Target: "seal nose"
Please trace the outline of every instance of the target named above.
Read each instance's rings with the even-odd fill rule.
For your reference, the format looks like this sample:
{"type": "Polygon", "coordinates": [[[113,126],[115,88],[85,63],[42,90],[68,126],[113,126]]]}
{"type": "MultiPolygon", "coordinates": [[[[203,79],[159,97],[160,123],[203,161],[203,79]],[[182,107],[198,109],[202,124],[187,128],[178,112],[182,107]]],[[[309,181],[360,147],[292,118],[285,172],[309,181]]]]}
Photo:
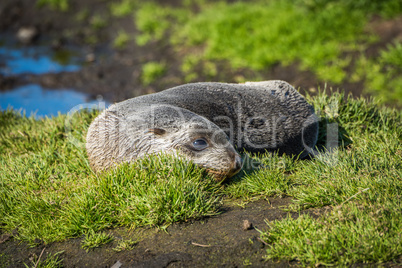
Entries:
{"type": "Polygon", "coordinates": [[[227,174],[226,175],[227,178],[229,178],[233,176],[238,173],[241,169],[243,165],[243,163],[242,159],[238,153],[233,150],[234,151],[228,151],[231,161],[230,169],[229,169],[227,174]]]}
{"type": "Polygon", "coordinates": [[[242,168],[243,164],[242,158],[238,155],[236,155],[235,160],[235,168],[236,170],[240,170],[242,168]]]}

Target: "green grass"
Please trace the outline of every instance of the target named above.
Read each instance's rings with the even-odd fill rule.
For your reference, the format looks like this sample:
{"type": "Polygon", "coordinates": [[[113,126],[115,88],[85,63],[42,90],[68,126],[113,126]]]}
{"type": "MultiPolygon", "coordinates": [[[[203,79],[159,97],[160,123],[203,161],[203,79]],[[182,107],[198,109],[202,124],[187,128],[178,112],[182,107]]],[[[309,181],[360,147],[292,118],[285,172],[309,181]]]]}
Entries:
{"type": "Polygon", "coordinates": [[[400,234],[402,218],[401,214],[402,204],[401,200],[402,186],[402,136],[401,111],[379,109],[377,105],[361,100],[352,100],[344,101],[336,96],[331,97],[318,97],[315,101],[316,108],[321,107],[321,116],[330,118],[344,128],[351,142],[348,146],[340,148],[334,152],[322,154],[312,161],[302,161],[288,179],[292,181],[292,185],[285,193],[295,198],[291,208],[296,210],[317,207],[328,206],[332,209],[330,213],[315,219],[310,216],[302,216],[297,219],[288,218],[282,221],[269,222],[267,230],[262,232],[261,237],[269,244],[266,259],[278,259],[299,260],[305,265],[348,265],[359,262],[384,262],[393,259],[402,254],[402,238],[400,234]],[[331,99],[339,104],[335,118],[332,111],[323,109],[322,102],[331,104],[331,99]],[[321,98],[321,103],[316,102],[321,98]]]}
{"type": "Polygon", "coordinates": [[[116,17],[124,17],[133,13],[137,4],[137,0],[123,0],[119,2],[114,2],[110,4],[110,10],[112,15],[116,17]]]}
{"type": "Polygon", "coordinates": [[[122,31],[119,31],[116,37],[113,42],[113,47],[117,48],[118,49],[123,49],[127,44],[130,40],[130,37],[127,32],[120,30],[122,31]]]}
{"type": "Polygon", "coordinates": [[[107,21],[103,16],[99,14],[94,14],[89,20],[90,25],[96,30],[98,30],[107,26],[107,21]]]}
{"type": "MultiPolygon", "coordinates": [[[[266,228],[261,228],[261,238],[268,244],[266,258],[275,259],[299,260],[306,266],[325,264],[346,266],[357,262],[379,263],[392,260],[402,254],[401,222],[402,166],[402,111],[382,107],[376,100],[347,99],[341,94],[335,93],[328,95],[322,93],[317,96],[308,98],[315,107],[320,119],[320,133],[318,143],[321,153],[311,160],[300,160],[268,154],[256,156],[246,155],[244,171],[226,184],[218,184],[200,169],[168,156],[151,157],[129,165],[124,165],[98,177],[90,170],[84,149],[81,145],[88,125],[97,113],[77,113],[71,118],[61,115],[53,118],[36,120],[17,115],[14,111],[3,111],[0,115],[0,171],[0,225],[3,232],[10,232],[18,227],[17,239],[32,242],[37,238],[49,243],[83,235],[98,234],[108,228],[123,226],[134,228],[141,226],[154,226],[165,227],[170,224],[217,214],[222,202],[249,202],[255,199],[273,196],[291,196],[294,202],[286,209],[297,211],[312,208],[328,207],[330,211],[318,218],[304,215],[296,219],[291,218],[270,222],[266,228]],[[328,123],[338,127],[335,138],[339,145],[335,150],[327,152],[321,147],[328,142],[325,135],[328,123]],[[71,133],[65,130],[66,122],[73,126],[71,133]]],[[[127,243],[116,247],[120,249],[130,249],[135,244],[127,243]]]]}
{"type": "Polygon", "coordinates": [[[62,265],[63,259],[59,259],[59,255],[63,252],[59,252],[55,254],[53,254],[49,253],[46,257],[47,258],[43,258],[43,256],[39,256],[39,257],[35,255],[32,261],[31,260],[31,265],[28,265],[24,263],[25,267],[30,268],[30,267],[35,268],[59,268],[64,266],[62,265]]]}
{"type": "Polygon", "coordinates": [[[168,41],[169,39],[166,34],[167,30],[172,30],[172,25],[179,23],[187,23],[190,18],[191,14],[188,10],[180,8],[174,8],[167,6],[162,6],[152,2],[147,2],[147,3],[140,5],[138,9],[135,13],[135,17],[134,21],[136,26],[142,33],[136,37],[137,44],[142,46],[152,41],[158,41],[164,38],[168,41]]]}
{"type": "Polygon", "coordinates": [[[117,246],[114,248],[113,249],[114,251],[119,252],[125,250],[127,250],[128,251],[133,249],[134,247],[138,242],[130,239],[128,240],[124,240],[124,239],[119,241],[117,246]]]}
{"type": "Polygon", "coordinates": [[[400,234],[402,218],[400,209],[394,210],[396,206],[400,208],[400,204],[385,205],[376,205],[363,202],[352,202],[346,205],[334,207],[330,214],[317,219],[304,215],[295,220],[290,218],[280,221],[268,222],[269,229],[261,234],[261,238],[269,244],[266,259],[272,259],[299,260],[304,266],[333,265],[345,266],[354,263],[379,263],[389,261],[401,255],[402,245],[400,234]]]}
{"type": "Polygon", "coordinates": [[[378,57],[372,58],[366,58],[365,56],[361,56],[357,63],[356,70],[352,77],[356,82],[363,79],[365,80],[365,86],[370,93],[380,96],[382,102],[394,104],[400,104],[402,97],[402,42],[396,42],[388,45],[387,49],[382,51],[378,57]]]}
{"type": "Polygon", "coordinates": [[[187,83],[201,78],[211,80],[219,78],[215,62],[223,62],[233,71],[252,70],[255,77],[246,77],[250,80],[256,79],[260,73],[277,65],[287,66],[296,63],[301,71],[308,70],[313,72],[320,82],[329,82],[335,85],[351,82],[362,82],[366,84],[367,91],[380,96],[387,102],[401,105],[402,72],[399,67],[400,61],[398,45],[394,48],[390,48],[369,59],[364,58],[356,63],[355,55],[381,40],[373,33],[367,31],[367,25],[374,14],[389,18],[402,14],[402,5],[399,0],[375,1],[365,1],[301,0],[297,1],[283,0],[256,0],[247,2],[237,1],[230,3],[223,1],[202,1],[198,3],[188,4],[185,0],[179,7],[162,6],[155,3],[147,3],[139,6],[135,14],[135,24],[141,33],[136,40],[138,45],[145,45],[151,42],[159,41],[163,44],[169,43],[174,47],[182,59],[181,70],[187,83]]]}
{"type": "Polygon", "coordinates": [[[340,59],[341,50],[340,43],[346,49],[363,37],[361,34],[365,21],[363,14],[356,12],[345,13],[341,6],[334,6],[330,8],[324,9],[317,13],[309,12],[297,5],[284,1],[258,2],[252,3],[238,2],[234,4],[221,4],[207,8],[190,20],[186,25],[179,29],[174,41],[179,44],[184,40],[184,45],[190,46],[205,45],[203,57],[212,60],[227,60],[235,68],[251,68],[255,70],[261,70],[272,66],[277,63],[287,65],[298,60],[302,69],[311,69],[316,72],[319,78],[336,82],[342,82],[346,76],[343,69],[348,63],[348,59],[340,59]],[[221,10],[219,14],[213,11],[217,9],[221,10]]]}
{"type": "Polygon", "coordinates": [[[402,12],[402,3],[398,0],[361,0],[357,1],[341,0],[297,0],[295,1],[307,7],[312,10],[317,10],[328,5],[342,5],[346,8],[351,9],[358,9],[368,14],[377,14],[387,18],[396,16],[402,12]]]}
{"type": "Polygon", "coordinates": [[[163,76],[163,75],[166,71],[166,66],[167,65],[162,62],[146,62],[142,67],[141,81],[143,85],[148,85],[155,81],[159,78],[163,76]]]}
{"type": "Polygon", "coordinates": [[[99,247],[105,244],[109,243],[113,241],[113,237],[109,234],[105,232],[100,232],[96,233],[92,230],[86,234],[84,239],[81,243],[82,248],[88,251],[89,249],[99,247]]]}
{"type": "Polygon", "coordinates": [[[53,9],[63,11],[67,11],[69,7],[69,0],[38,0],[36,4],[40,7],[44,6],[48,6],[53,9]]]}

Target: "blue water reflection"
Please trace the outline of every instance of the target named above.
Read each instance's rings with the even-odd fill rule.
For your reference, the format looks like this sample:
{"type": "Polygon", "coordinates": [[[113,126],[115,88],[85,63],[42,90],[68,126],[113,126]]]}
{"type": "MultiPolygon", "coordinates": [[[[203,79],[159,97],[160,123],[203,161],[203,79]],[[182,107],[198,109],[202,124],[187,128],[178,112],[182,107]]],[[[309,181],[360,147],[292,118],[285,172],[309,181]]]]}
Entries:
{"type": "Polygon", "coordinates": [[[0,47],[0,58],[2,58],[2,63],[6,66],[0,66],[0,73],[4,75],[16,75],[29,73],[30,74],[36,74],[53,73],[65,71],[69,72],[78,71],[81,67],[77,64],[71,64],[66,61],[74,61],[74,57],[71,56],[64,53],[55,54],[48,50],[47,51],[43,48],[39,48],[37,47],[33,48],[13,49],[4,47],[0,47]],[[61,63],[58,62],[54,59],[58,59],[61,63]],[[53,58],[49,56],[50,54],[53,58]]]}
{"type": "MultiPolygon", "coordinates": [[[[95,107],[100,103],[96,100],[88,100],[87,95],[82,93],[67,89],[57,90],[47,90],[36,84],[31,84],[19,87],[11,91],[4,92],[0,92],[0,110],[3,110],[9,107],[12,107],[16,110],[23,109],[27,115],[35,114],[36,118],[47,116],[55,116],[59,113],[66,113],[78,105],[83,104],[97,104],[91,106],[95,107]]],[[[109,104],[102,101],[100,105],[108,107],[109,104]]]]}

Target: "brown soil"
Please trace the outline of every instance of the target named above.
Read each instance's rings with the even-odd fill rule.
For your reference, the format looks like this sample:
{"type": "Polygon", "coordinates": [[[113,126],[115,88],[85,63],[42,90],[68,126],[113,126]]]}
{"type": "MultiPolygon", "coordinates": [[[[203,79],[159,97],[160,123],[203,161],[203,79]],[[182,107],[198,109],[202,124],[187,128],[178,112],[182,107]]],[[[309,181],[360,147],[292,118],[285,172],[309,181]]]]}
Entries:
{"type": "MultiPolygon", "coordinates": [[[[119,29],[123,29],[131,35],[136,33],[132,18],[111,19],[108,14],[106,2],[97,0],[71,0],[71,11],[60,13],[46,8],[40,9],[35,8],[35,0],[1,0],[0,5],[0,33],[14,36],[21,26],[35,26],[40,35],[31,45],[46,45],[55,50],[71,46],[80,47],[88,61],[79,72],[9,77],[0,77],[0,90],[9,89],[20,83],[38,83],[47,88],[75,88],[95,96],[100,95],[112,102],[161,90],[184,83],[183,74],[179,71],[180,59],[172,48],[165,42],[156,42],[140,48],[132,41],[124,50],[113,50],[110,45],[119,29]],[[140,81],[141,67],[145,62],[162,59],[167,62],[168,70],[164,77],[148,86],[143,86],[140,81]],[[108,19],[107,27],[97,30],[88,26],[88,21],[75,19],[78,13],[85,9],[91,14],[101,14],[108,19]],[[90,45],[86,42],[89,36],[93,36],[97,39],[95,45],[90,45]]],[[[24,263],[29,264],[43,252],[41,259],[46,259],[48,254],[63,251],[60,256],[63,260],[64,267],[110,267],[118,261],[125,267],[222,267],[241,267],[248,263],[254,267],[265,266],[282,267],[299,264],[294,261],[267,262],[263,260],[266,247],[259,239],[259,230],[264,230],[267,226],[264,221],[280,220],[289,214],[279,208],[290,203],[290,198],[272,198],[268,202],[262,200],[248,204],[244,209],[237,206],[224,207],[221,215],[194,222],[173,224],[165,231],[149,228],[130,230],[123,228],[109,230],[115,238],[114,242],[87,252],[81,248],[82,237],[47,245],[41,244],[33,248],[7,234],[0,235],[0,267],[24,267],[24,263]],[[133,250],[118,252],[112,250],[120,238],[140,240],[133,250]],[[243,230],[243,220],[248,220],[254,228],[250,230],[243,230]]],[[[220,72],[216,77],[199,77],[200,81],[213,81],[236,82],[236,77],[262,77],[266,80],[281,79],[312,93],[320,84],[311,72],[298,70],[297,64],[285,67],[279,64],[273,68],[257,73],[250,70],[230,70],[225,63],[218,63],[220,72]]],[[[377,32],[383,41],[367,49],[368,55],[373,55],[388,42],[401,35],[402,18],[386,21],[375,18],[367,30],[377,32]]],[[[342,87],[356,96],[362,93],[362,84],[346,84],[342,87]]],[[[315,209],[301,212],[313,215],[322,214],[326,209],[315,209]]],[[[177,5],[177,1],[163,1],[177,5]]],[[[293,217],[297,217],[299,213],[289,213],[293,217]]]]}
{"type": "MultiPolygon", "coordinates": [[[[175,224],[168,227],[166,231],[150,228],[141,228],[134,230],[129,230],[125,228],[119,228],[109,231],[115,239],[112,243],[87,251],[81,248],[82,238],[70,239],[64,242],[59,242],[46,245],[40,244],[33,248],[9,237],[2,244],[0,238],[0,267],[24,267],[24,263],[28,264],[37,259],[43,250],[42,260],[46,258],[49,253],[54,254],[62,251],[59,258],[63,258],[63,267],[109,267],[118,262],[124,267],[234,267],[243,266],[246,262],[251,263],[253,268],[266,266],[279,267],[298,266],[297,261],[267,261],[263,259],[267,247],[259,238],[259,230],[267,229],[266,221],[280,220],[289,216],[294,218],[298,217],[300,213],[289,213],[281,210],[291,202],[291,198],[272,198],[268,201],[260,200],[249,204],[242,208],[238,206],[223,207],[220,215],[193,222],[175,224]],[[124,239],[140,240],[131,251],[114,252],[118,241],[124,239]],[[247,230],[243,227],[246,219],[250,225],[247,230]]],[[[318,216],[330,208],[304,210],[302,214],[307,213],[313,216],[318,216]]]]}

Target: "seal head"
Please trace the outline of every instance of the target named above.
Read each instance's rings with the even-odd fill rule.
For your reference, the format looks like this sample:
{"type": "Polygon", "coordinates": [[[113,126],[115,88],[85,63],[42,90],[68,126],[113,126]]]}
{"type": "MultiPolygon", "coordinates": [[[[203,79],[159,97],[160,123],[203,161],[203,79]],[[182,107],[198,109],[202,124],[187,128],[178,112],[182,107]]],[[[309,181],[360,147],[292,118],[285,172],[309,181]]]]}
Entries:
{"type": "Polygon", "coordinates": [[[208,128],[203,125],[197,124],[185,124],[179,129],[175,131],[158,128],[156,129],[149,129],[148,132],[153,134],[155,149],[159,148],[161,152],[171,153],[183,159],[188,160],[203,168],[218,181],[231,177],[240,171],[242,167],[242,162],[241,158],[230,143],[228,138],[224,132],[218,128],[209,126],[208,128]]]}
{"type": "Polygon", "coordinates": [[[147,157],[153,154],[163,153],[172,154],[206,169],[217,181],[221,181],[236,174],[242,167],[241,158],[230,142],[226,134],[216,125],[207,119],[185,109],[167,105],[152,105],[139,108],[138,112],[128,115],[117,106],[112,106],[95,119],[88,130],[86,146],[91,167],[97,172],[107,170],[119,163],[126,162],[132,162],[139,158],[147,157]]]}

